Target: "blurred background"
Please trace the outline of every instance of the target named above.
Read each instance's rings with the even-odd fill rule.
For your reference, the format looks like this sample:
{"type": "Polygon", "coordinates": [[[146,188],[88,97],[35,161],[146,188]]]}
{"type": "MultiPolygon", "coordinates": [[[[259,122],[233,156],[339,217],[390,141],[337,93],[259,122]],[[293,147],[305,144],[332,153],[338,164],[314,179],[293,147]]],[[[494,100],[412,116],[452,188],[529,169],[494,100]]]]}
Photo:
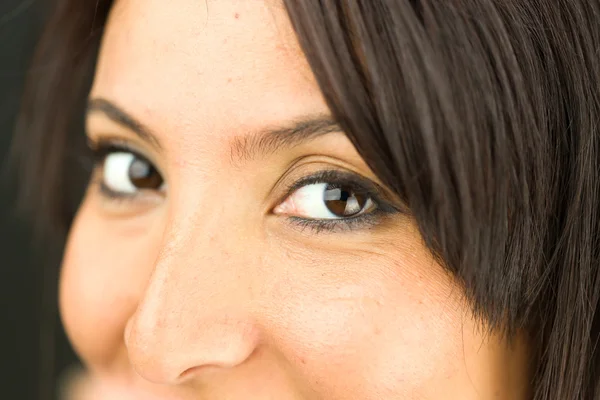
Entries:
{"type": "Polygon", "coordinates": [[[0,182],[0,308],[2,315],[0,326],[0,399],[14,400],[55,399],[57,377],[69,366],[77,362],[66,340],[57,314],[56,288],[63,238],[54,238],[53,242],[35,240],[26,220],[15,212],[16,179],[6,172],[6,161],[28,64],[46,14],[44,0],[0,0],[0,156],[2,172],[0,182]]]}

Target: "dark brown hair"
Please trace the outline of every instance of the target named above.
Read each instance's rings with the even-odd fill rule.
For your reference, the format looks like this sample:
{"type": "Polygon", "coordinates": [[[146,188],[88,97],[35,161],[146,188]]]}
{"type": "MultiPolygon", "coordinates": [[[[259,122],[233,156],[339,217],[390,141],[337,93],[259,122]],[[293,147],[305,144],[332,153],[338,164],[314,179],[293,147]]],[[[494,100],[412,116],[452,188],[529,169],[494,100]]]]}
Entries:
{"type": "MultiPolygon", "coordinates": [[[[531,394],[536,400],[600,399],[600,357],[597,348],[600,331],[599,299],[600,291],[600,2],[595,0],[288,0],[285,5],[305,53],[334,116],[378,177],[405,200],[431,252],[461,281],[476,314],[490,327],[512,336],[525,331],[531,342],[531,394]]],[[[78,202],[70,187],[81,188],[83,180],[74,177],[73,155],[81,151],[82,139],[75,117],[81,118],[98,44],[112,1],[59,0],[39,46],[26,94],[15,145],[20,158],[24,199],[34,199],[38,215],[54,218],[52,222],[67,229],[78,202]]]]}

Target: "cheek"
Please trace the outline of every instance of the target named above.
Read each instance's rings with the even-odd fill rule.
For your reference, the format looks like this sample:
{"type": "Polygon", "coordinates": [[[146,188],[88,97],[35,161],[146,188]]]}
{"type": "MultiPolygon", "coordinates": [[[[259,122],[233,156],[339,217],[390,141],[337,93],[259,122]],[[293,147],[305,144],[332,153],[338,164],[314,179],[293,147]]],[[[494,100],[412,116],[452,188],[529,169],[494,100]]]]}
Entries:
{"type": "MultiPolygon", "coordinates": [[[[462,337],[463,317],[469,310],[461,299],[462,291],[421,246],[418,239],[410,237],[393,241],[404,245],[382,250],[379,255],[365,249],[358,249],[350,254],[340,254],[334,259],[326,253],[310,256],[312,261],[292,268],[297,274],[274,285],[271,303],[282,305],[274,311],[280,346],[308,381],[320,385],[327,398],[343,398],[343,394],[354,393],[357,398],[372,399],[403,395],[410,398],[416,393],[424,396],[428,387],[455,376],[462,359],[462,337]]],[[[302,257],[295,257],[299,264],[302,257]]]]}
{"type": "Polygon", "coordinates": [[[123,336],[126,323],[135,310],[151,273],[156,254],[148,250],[158,247],[152,245],[155,239],[151,229],[142,230],[134,226],[126,232],[114,229],[110,222],[97,216],[91,209],[90,201],[85,201],[71,230],[62,267],[60,286],[60,312],[68,335],[75,349],[83,360],[90,368],[101,369],[108,366],[123,350],[123,336]]]}

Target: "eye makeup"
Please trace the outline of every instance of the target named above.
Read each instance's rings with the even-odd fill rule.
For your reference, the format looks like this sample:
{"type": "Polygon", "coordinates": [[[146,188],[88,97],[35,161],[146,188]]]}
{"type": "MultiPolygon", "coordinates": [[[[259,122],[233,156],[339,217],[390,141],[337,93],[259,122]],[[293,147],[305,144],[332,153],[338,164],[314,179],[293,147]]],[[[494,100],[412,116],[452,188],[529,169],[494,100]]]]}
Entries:
{"type": "MultiPolygon", "coordinates": [[[[348,216],[341,216],[337,218],[310,218],[305,216],[282,214],[276,215],[303,231],[309,228],[314,234],[325,233],[338,233],[373,228],[379,224],[388,216],[402,212],[402,208],[389,192],[375,182],[356,173],[330,167],[322,169],[295,180],[283,190],[284,195],[279,198],[279,205],[300,189],[309,185],[324,184],[330,193],[343,193],[347,196],[340,201],[348,201],[348,193],[355,198],[366,199],[371,206],[368,210],[348,216]]],[[[157,174],[160,174],[151,161],[125,141],[108,139],[89,144],[95,168],[93,184],[97,186],[100,194],[109,201],[117,203],[137,201],[141,197],[158,195],[165,196],[165,185],[158,188],[133,185],[135,189],[128,192],[115,190],[107,184],[104,169],[109,158],[118,154],[124,154],[129,155],[132,161],[146,166],[157,174]]],[[[327,201],[324,192],[323,197],[317,201],[327,201]]],[[[130,178],[125,170],[126,177],[130,178]]]]}
{"type": "Polygon", "coordinates": [[[97,184],[100,192],[105,198],[116,201],[133,200],[141,194],[151,192],[160,193],[164,192],[164,187],[157,184],[162,182],[162,177],[151,161],[138,151],[123,141],[107,140],[89,144],[94,165],[94,179],[93,183],[97,184]],[[107,160],[119,154],[126,156],[131,162],[127,165],[120,165],[127,169],[122,172],[123,177],[132,181],[130,184],[132,190],[124,191],[114,190],[106,181],[106,173],[105,169],[107,160]],[[143,174],[152,174],[152,179],[145,178],[143,174]]]}
{"type": "Polygon", "coordinates": [[[352,193],[369,199],[375,204],[373,209],[355,216],[327,219],[315,219],[292,215],[284,216],[290,222],[303,230],[310,229],[315,233],[338,232],[372,228],[378,224],[384,217],[401,212],[401,210],[382,187],[369,179],[362,177],[355,173],[347,172],[335,169],[325,169],[304,177],[294,182],[285,190],[285,194],[281,199],[286,199],[299,189],[308,185],[325,183],[328,188],[350,188],[352,193]]]}

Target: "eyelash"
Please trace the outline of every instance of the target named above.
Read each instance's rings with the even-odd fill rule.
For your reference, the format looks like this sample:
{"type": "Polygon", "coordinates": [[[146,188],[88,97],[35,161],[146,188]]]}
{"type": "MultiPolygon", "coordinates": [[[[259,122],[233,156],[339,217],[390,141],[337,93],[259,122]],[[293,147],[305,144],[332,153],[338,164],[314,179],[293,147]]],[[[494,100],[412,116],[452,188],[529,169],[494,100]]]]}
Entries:
{"type": "MultiPolygon", "coordinates": [[[[101,168],[107,156],[113,153],[122,153],[120,152],[130,153],[139,159],[147,162],[153,164],[149,159],[132,147],[126,142],[114,139],[109,140],[104,140],[93,143],[91,142],[87,144],[91,152],[91,158],[95,169],[101,168]]],[[[111,201],[120,202],[133,200],[136,195],[130,195],[113,191],[105,185],[101,176],[94,181],[102,195],[111,201]]]]}
{"type": "MultiPolygon", "coordinates": [[[[325,183],[335,187],[348,186],[352,187],[356,193],[362,194],[369,198],[377,206],[374,210],[357,216],[338,219],[311,219],[295,216],[287,216],[286,218],[289,222],[302,230],[309,229],[315,233],[332,232],[339,232],[373,228],[380,223],[383,217],[398,213],[400,209],[385,195],[385,191],[378,185],[366,178],[360,177],[356,174],[333,169],[329,170],[323,170],[300,179],[287,187],[284,195],[279,199],[281,203],[297,190],[307,185],[325,183]]],[[[125,142],[114,140],[107,140],[88,144],[92,154],[91,158],[96,169],[100,168],[109,154],[120,152],[127,152],[132,154],[136,157],[152,164],[148,159],[130,146],[125,142]]],[[[131,201],[135,196],[113,191],[104,184],[102,176],[95,181],[101,194],[111,201],[131,201]]]]}
{"type": "Polygon", "coordinates": [[[288,216],[287,218],[290,222],[303,230],[309,228],[315,233],[348,231],[371,228],[379,224],[382,218],[389,215],[395,214],[400,212],[399,208],[385,198],[384,190],[378,185],[365,178],[362,178],[353,173],[344,172],[332,169],[330,170],[323,170],[303,178],[290,185],[286,190],[280,201],[284,200],[297,190],[305,186],[313,184],[326,183],[334,187],[349,186],[353,188],[354,192],[362,194],[369,198],[375,203],[376,207],[373,211],[352,217],[337,219],[310,219],[294,216],[288,216]]]}

